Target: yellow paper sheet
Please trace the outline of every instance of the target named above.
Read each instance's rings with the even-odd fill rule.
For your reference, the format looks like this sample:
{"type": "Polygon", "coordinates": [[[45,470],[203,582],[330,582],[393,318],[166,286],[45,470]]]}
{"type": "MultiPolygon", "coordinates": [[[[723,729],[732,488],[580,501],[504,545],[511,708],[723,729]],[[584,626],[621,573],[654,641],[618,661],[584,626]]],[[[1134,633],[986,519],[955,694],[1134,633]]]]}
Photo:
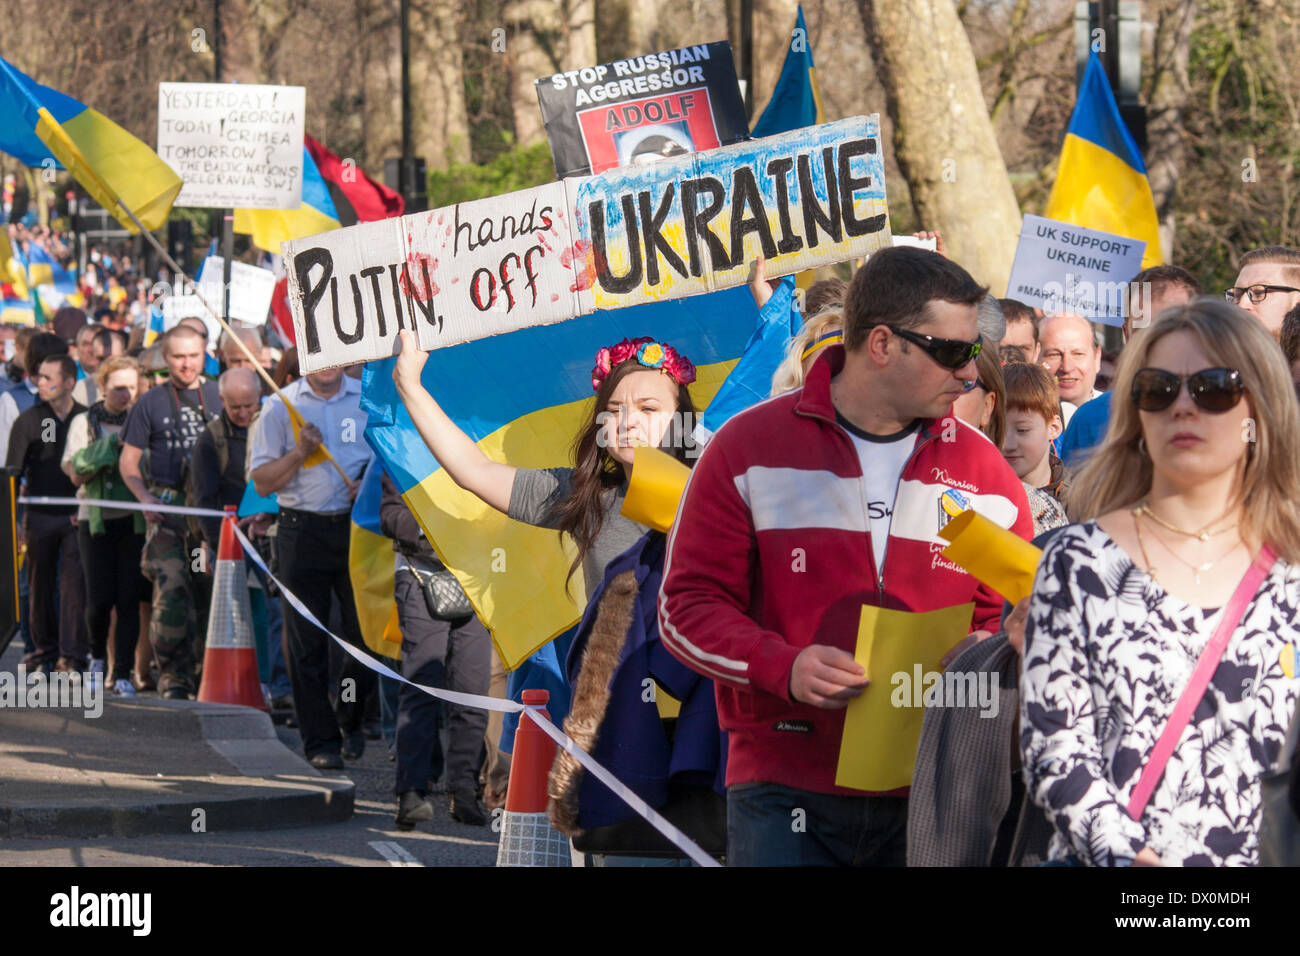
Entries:
{"type": "Polygon", "coordinates": [[[621,512],[625,517],[664,533],[670,530],[690,473],[688,467],[661,449],[642,446],[634,448],[634,464],[621,512]]]}
{"type": "Polygon", "coordinates": [[[910,691],[920,675],[942,671],[938,661],[969,633],[974,607],[973,602],[923,613],[913,613],[868,606],[863,606],[854,658],[866,668],[870,686],[847,707],[835,782],[839,786],[879,792],[904,787],[911,783],[924,711],[910,691]],[[910,693],[895,695],[896,689],[905,686],[910,693]],[[894,706],[899,697],[907,702],[905,706],[894,706]],[[906,675],[906,682],[894,679],[894,675],[906,675]]]}
{"type": "Polygon", "coordinates": [[[962,567],[982,583],[991,587],[1014,605],[1030,595],[1042,551],[1031,543],[972,510],[966,510],[952,520],[939,531],[939,535],[952,543],[942,552],[943,556],[962,567]]]}

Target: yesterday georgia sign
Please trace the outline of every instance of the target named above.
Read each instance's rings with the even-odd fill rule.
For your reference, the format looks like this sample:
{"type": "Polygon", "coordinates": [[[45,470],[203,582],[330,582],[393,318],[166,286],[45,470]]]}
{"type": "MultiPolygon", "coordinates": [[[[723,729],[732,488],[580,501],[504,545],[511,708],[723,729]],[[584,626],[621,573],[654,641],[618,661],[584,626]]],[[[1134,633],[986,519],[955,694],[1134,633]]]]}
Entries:
{"type": "Polygon", "coordinates": [[[395,353],[400,329],[411,329],[421,349],[441,348],[526,327],[556,323],[589,312],[694,295],[742,284],[748,279],[750,263],[761,253],[773,277],[869,254],[891,242],[877,117],[859,117],[666,160],[649,166],[624,168],[389,220],[360,224],[283,244],[302,371],[306,372],[387,357],[395,353]]]}

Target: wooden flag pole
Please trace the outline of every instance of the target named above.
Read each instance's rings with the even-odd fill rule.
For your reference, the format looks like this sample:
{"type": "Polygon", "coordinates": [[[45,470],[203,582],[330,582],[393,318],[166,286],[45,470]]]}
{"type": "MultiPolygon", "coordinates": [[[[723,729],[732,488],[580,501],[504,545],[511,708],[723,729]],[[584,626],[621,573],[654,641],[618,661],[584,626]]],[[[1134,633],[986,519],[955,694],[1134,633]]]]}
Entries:
{"type": "MultiPolygon", "coordinates": [[[[154,235],[144,227],[133,211],[117,196],[117,206],[122,209],[175,274],[190,281],[199,300],[249,360],[254,369],[284,403],[292,419],[305,424],[305,420],[272,379],[243,341],[223,318],[219,309],[213,307],[200,292],[198,284],[193,282],[154,235]]],[[[354,488],[354,483],[323,443],[319,446],[350,490],[354,488]]]]}

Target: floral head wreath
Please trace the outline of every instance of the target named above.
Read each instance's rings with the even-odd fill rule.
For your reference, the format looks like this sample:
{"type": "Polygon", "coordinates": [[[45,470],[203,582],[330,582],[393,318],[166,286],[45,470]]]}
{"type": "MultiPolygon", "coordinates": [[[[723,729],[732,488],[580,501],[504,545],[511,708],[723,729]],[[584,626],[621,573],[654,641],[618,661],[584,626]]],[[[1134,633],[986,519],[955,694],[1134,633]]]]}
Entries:
{"type": "Polygon", "coordinates": [[[643,366],[667,372],[679,385],[688,386],[696,380],[696,367],[670,345],[657,342],[650,336],[626,339],[614,345],[601,348],[596,356],[596,364],[592,371],[592,387],[597,390],[612,370],[625,362],[633,359],[643,366]]]}

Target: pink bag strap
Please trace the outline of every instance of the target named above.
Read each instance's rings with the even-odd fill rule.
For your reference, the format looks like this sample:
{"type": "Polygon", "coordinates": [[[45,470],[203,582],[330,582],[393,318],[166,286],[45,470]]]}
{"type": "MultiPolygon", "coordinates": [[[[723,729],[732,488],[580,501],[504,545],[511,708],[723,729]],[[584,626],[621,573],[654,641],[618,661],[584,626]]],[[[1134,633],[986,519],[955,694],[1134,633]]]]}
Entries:
{"type": "Polygon", "coordinates": [[[1132,794],[1127,809],[1131,818],[1139,821],[1183,732],[1200,702],[1236,628],[1265,578],[1277,559],[1274,553],[1265,545],[1249,567],[1225,608],[1223,616],[1210,641],[1200,655],[1188,685],[1177,701],[1175,708],[1159,738],[1132,794]]]}

